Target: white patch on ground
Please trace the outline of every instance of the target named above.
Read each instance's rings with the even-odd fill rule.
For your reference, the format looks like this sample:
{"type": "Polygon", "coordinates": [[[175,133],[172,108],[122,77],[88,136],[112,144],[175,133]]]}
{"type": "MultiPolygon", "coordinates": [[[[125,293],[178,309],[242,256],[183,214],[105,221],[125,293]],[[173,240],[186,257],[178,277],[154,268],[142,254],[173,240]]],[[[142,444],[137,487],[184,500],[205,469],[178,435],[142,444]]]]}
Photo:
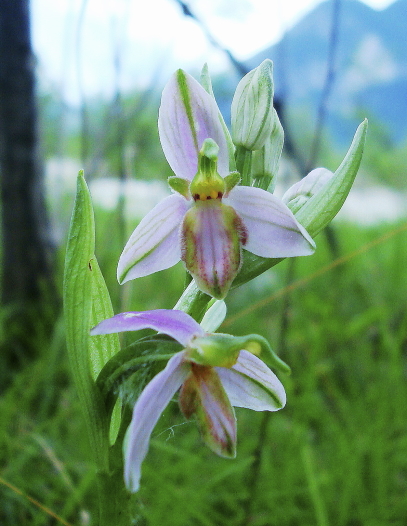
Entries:
{"type": "Polygon", "coordinates": [[[125,217],[129,219],[133,218],[141,220],[157,203],[170,194],[169,186],[164,183],[159,181],[146,181],[134,179],[129,179],[124,181],[111,177],[105,177],[96,179],[90,182],[89,186],[94,206],[98,206],[106,210],[113,210],[117,208],[121,197],[125,197],[125,217]]]}
{"type": "Polygon", "coordinates": [[[340,220],[352,222],[367,226],[385,222],[394,222],[407,217],[407,192],[398,191],[384,186],[376,186],[364,188],[352,188],[343,206],[338,215],[336,220],[340,220]]]}
{"type": "MultiPolygon", "coordinates": [[[[89,186],[92,197],[93,206],[108,210],[113,210],[118,206],[120,197],[125,196],[125,218],[141,220],[157,203],[170,194],[170,190],[166,182],[131,179],[123,181],[113,177],[99,177],[90,181],[89,186]]],[[[366,184],[352,189],[335,221],[346,221],[368,226],[384,222],[393,222],[407,217],[407,192],[399,191],[383,186],[373,186],[366,184]]],[[[46,185],[48,201],[50,205],[50,214],[54,232],[55,243],[58,243],[66,237],[71,211],[71,195],[73,205],[78,171],[83,168],[77,160],[68,158],[49,159],[46,164],[46,185]]],[[[285,179],[284,189],[279,183],[275,193],[279,198],[290,185],[285,179]]]]}

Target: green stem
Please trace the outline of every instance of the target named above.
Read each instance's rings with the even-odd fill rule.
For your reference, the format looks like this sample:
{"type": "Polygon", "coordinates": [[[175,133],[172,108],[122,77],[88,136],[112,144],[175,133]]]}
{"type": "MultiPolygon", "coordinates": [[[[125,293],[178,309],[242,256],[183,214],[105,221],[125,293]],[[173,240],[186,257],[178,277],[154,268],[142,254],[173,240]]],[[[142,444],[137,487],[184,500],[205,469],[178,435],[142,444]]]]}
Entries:
{"type": "Polygon", "coordinates": [[[271,413],[265,411],[262,416],[262,420],[260,425],[257,444],[255,449],[253,452],[253,460],[248,476],[248,482],[247,486],[248,490],[247,498],[243,501],[243,519],[240,526],[246,526],[250,524],[253,516],[254,508],[260,480],[260,472],[262,460],[262,453],[266,445],[268,424],[269,424],[271,413]]]}
{"type": "Polygon", "coordinates": [[[99,501],[99,526],[130,526],[131,520],[129,505],[130,494],[125,487],[123,480],[123,467],[116,468],[110,473],[102,472],[97,474],[97,482],[99,501]]]}
{"type": "Polygon", "coordinates": [[[252,151],[247,149],[242,146],[237,146],[235,154],[236,160],[236,167],[241,176],[241,185],[246,186],[250,186],[251,182],[251,171],[252,151]]]}
{"type": "Polygon", "coordinates": [[[266,190],[268,189],[270,184],[272,180],[272,176],[265,175],[261,175],[254,178],[253,186],[256,187],[266,190]]]}
{"type": "Polygon", "coordinates": [[[308,489],[315,509],[315,518],[317,526],[329,526],[329,523],[323,499],[320,490],[315,470],[314,461],[311,448],[309,444],[305,444],[302,449],[301,453],[308,485],[308,489]]]}
{"type": "Polygon", "coordinates": [[[175,306],[174,305],[174,309],[181,310],[188,314],[197,321],[200,322],[207,309],[209,303],[212,299],[210,296],[199,290],[194,281],[192,281],[185,290],[175,306]]]}
{"type": "Polygon", "coordinates": [[[132,511],[130,507],[130,501],[131,495],[126,488],[123,479],[123,462],[122,447],[124,436],[130,420],[130,412],[125,410],[117,439],[114,445],[109,448],[109,472],[104,471],[97,473],[97,485],[99,501],[99,519],[98,526],[130,526],[132,523],[132,511]]]}

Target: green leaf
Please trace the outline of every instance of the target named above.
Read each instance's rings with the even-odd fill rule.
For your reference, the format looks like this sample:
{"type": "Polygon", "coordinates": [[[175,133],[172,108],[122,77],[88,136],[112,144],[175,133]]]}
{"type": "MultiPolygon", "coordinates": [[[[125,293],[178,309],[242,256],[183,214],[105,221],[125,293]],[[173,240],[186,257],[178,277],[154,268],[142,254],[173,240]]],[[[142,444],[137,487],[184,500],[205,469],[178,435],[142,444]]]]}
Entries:
{"type": "MultiPolygon", "coordinates": [[[[367,128],[367,120],[365,120],[358,127],[351,145],[343,161],[330,181],[301,207],[296,216],[297,220],[305,227],[310,235],[314,237],[332,220],[341,208],[352,186],[361,162],[367,128]]],[[[242,266],[232,285],[233,288],[249,281],[283,260],[285,258],[263,258],[243,250],[244,257],[242,266]]]]}
{"type": "Polygon", "coordinates": [[[350,147],[344,159],[328,183],[302,206],[296,215],[297,220],[305,227],[313,238],[334,218],[341,208],[352,186],[360,165],[362,157],[367,129],[367,120],[365,119],[358,127],[350,147]]]}
{"type": "Polygon", "coordinates": [[[115,444],[119,434],[120,428],[122,421],[122,399],[118,397],[116,400],[114,407],[112,411],[110,422],[109,435],[109,442],[111,445],[115,444]]]}
{"type": "Polygon", "coordinates": [[[68,354],[75,383],[88,428],[92,451],[99,469],[108,471],[108,419],[101,394],[93,379],[89,359],[89,331],[92,325],[92,265],[95,241],[93,208],[82,170],[77,177],[77,191],[68,239],[65,266],[63,292],[65,325],[68,354]]]}
{"type": "MultiPolygon", "coordinates": [[[[102,274],[96,258],[93,256],[89,263],[92,287],[92,304],[91,327],[93,327],[103,320],[114,316],[113,309],[108,291],[102,274]]],[[[118,334],[111,334],[92,336],[89,341],[89,356],[93,378],[96,379],[103,367],[111,357],[115,355],[120,350],[120,346],[118,334]]]]}
{"type": "MultiPolygon", "coordinates": [[[[91,326],[93,327],[103,320],[112,317],[114,314],[109,293],[104,279],[97,261],[94,256],[89,263],[89,267],[91,271],[92,291],[92,303],[91,326]]],[[[93,336],[89,338],[89,357],[92,375],[95,380],[106,363],[116,354],[120,351],[120,345],[118,333],[112,334],[93,336]]],[[[121,420],[121,400],[118,399],[111,419],[109,435],[111,444],[115,442],[119,431],[121,420]]]]}
{"type": "Polygon", "coordinates": [[[165,362],[176,352],[182,350],[182,346],[172,338],[166,335],[156,334],[136,341],[122,350],[111,358],[106,364],[100,373],[97,382],[106,404],[110,411],[113,407],[115,398],[120,393],[121,397],[126,399],[129,404],[133,405],[147,383],[165,366],[165,362]]]}

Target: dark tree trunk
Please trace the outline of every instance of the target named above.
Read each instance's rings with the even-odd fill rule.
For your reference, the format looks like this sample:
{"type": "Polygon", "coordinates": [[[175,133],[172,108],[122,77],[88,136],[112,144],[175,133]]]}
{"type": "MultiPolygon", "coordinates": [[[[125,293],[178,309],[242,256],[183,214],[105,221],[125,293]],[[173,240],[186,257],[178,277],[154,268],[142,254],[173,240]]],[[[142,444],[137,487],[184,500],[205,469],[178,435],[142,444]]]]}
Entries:
{"type": "Polygon", "coordinates": [[[1,297],[3,306],[11,306],[14,313],[14,324],[22,324],[17,331],[21,336],[29,330],[27,317],[35,311],[40,317],[44,306],[44,295],[49,294],[52,277],[51,273],[49,232],[43,188],[43,179],[38,156],[37,123],[34,68],[35,62],[31,46],[30,33],[29,0],[0,0],[0,167],[2,234],[2,276],[1,297]]]}

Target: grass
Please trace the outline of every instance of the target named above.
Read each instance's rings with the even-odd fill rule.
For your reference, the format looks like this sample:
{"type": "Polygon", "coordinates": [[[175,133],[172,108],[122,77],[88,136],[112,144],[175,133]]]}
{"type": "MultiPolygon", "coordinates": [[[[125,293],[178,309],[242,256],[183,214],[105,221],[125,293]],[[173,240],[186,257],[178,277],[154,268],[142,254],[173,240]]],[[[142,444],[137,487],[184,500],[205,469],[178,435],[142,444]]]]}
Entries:
{"type": "MultiPolygon", "coordinates": [[[[335,229],[342,261],[335,265],[324,235],[318,237],[316,255],[296,260],[292,269],[288,260],[232,293],[228,301],[230,322],[221,330],[238,334],[254,332],[264,335],[292,367],[292,376],[280,376],[288,393],[288,404],[282,411],[269,415],[238,409],[238,457],[232,461],[216,457],[201,444],[195,425],[181,418],[176,403],[170,404],[155,430],[148,457],[144,465],[141,490],[132,499],[136,524],[154,526],[247,526],[404,526],[407,507],[407,393],[406,370],[407,332],[407,227],[394,234],[397,224],[364,229],[340,223],[335,229]],[[280,341],[282,308],[287,323],[282,346],[280,341]],[[295,281],[289,291],[287,277],[295,281]],[[258,307],[245,312],[262,299],[258,307]]],[[[18,373],[0,401],[0,525],[95,525],[95,478],[80,408],[70,378],[65,350],[62,320],[58,316],[52,340],[38,341],[39,357],[18,373]]],[[[99,259],[110,288],[116,310],[124,303],[131,308],[173,307],[181,288],[182,271],[176,268],[135,283],[121,297],[113,275],[120,248],[111,241],[111,217],[97,216],[99,259]]]]}

